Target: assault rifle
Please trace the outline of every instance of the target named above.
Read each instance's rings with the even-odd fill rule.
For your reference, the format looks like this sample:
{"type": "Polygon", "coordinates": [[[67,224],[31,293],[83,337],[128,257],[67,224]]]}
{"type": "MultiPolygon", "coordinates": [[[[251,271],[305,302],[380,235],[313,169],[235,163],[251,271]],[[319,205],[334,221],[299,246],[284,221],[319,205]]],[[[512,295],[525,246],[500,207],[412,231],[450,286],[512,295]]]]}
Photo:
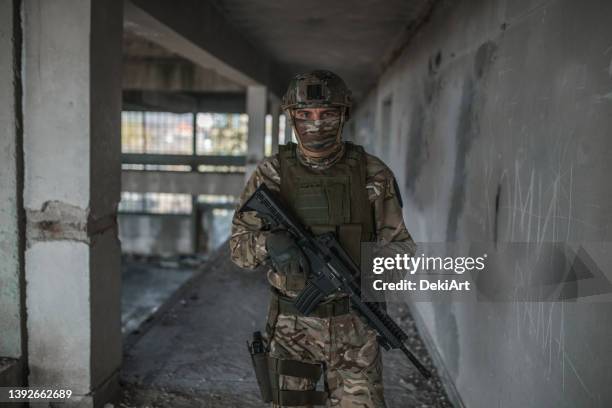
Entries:
{"type": "Polygon", "coordinates": [[[255,211],[260,219],[270,228],[283,227],[292,234],[297,244],[304,252],[310,264],[311,273],[306,286],[295,299],[295,308],[304,315],[309,315],[325,297],[335,292],[341,292],[349,296],[352,307],[360,313],[377,333],[379,342],[386,350],[393,349],[400,349],[425,378],[431,378],[431,373],[414,355],[404,344],[408,336],[389,316],[386,311],[376,304],[363,302],[361,298],[361,291],[355,279],[359,274],[359,269],[331,232],[315,236],[304,227],[284,206],[269,189],[263,182],[237,212],[255,211]]]}

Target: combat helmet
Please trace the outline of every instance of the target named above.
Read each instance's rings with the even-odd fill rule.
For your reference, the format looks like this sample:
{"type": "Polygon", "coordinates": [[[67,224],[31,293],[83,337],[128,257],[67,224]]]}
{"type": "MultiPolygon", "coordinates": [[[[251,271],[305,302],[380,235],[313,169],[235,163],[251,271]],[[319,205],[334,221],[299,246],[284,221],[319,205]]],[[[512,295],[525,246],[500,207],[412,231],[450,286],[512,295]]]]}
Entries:
{"type": "Polygon", "coordinates": [[[281,108],[284,110],[306,108],[337,107],[343,108],[344,116],[344,120],[348,119],[350,108],[352,104],[351,92],[341,78],[333,72],[325,70],[316,70],[294,76],[290,82],[287,91],[282,99],[281,108]]]}

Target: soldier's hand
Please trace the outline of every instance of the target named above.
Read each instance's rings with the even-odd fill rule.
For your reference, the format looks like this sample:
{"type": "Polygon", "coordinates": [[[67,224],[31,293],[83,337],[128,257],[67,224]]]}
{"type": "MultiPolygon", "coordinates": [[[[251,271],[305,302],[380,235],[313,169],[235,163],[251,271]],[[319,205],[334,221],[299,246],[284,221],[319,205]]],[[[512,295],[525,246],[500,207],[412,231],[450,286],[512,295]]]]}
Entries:
{"type": "Polygon", "coordinates": [[[297,244],[291,234],[286,229],[278,229],[270,232],[266,239],[266,249],[269,257],[276,271],[286,276],[307,275],[309,271],[309,266],[308,261],[304,253],[297,244]]]}

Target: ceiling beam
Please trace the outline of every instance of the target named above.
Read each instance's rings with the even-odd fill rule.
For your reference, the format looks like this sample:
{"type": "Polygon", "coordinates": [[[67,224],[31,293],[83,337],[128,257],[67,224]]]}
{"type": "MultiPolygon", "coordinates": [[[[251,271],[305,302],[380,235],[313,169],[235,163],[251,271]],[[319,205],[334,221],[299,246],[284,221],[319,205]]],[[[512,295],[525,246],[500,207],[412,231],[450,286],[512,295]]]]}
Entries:
{"type": "Polygon", "coordinates": [[[178,113],[198,112],[215,113],[246,113],[246,107],[245,96],[243,93],[199,92],[184,92],[137,90],[123,90],[123,110],[140,111],[158,111],[178,113]]]}
{"type": "Polygon", "coordinates": [[[226,92],[245,92],[245,87],[235,83],[220,75],[214,70],[201,67],[186,59],[178,56],[168,57],[135,57],[127,53],[123,60],[122,85],[123,89],[128,89],[166,91],[226,92]]]}
{"type": "Polygon", "coordinates": [[[283,86],[280,82],[280,68],[271,58],[248,42],[233,26],[228,23],[222,13],[208,0],[183,0],[179,2],[170,2],[162,0],[126,0],[124,8],[124,24],[126,29],[186,58],[203,67],[212,69],[221,75],[242,86],[261,85],[267,86],[271,92],[281,95],[283,86]]]}

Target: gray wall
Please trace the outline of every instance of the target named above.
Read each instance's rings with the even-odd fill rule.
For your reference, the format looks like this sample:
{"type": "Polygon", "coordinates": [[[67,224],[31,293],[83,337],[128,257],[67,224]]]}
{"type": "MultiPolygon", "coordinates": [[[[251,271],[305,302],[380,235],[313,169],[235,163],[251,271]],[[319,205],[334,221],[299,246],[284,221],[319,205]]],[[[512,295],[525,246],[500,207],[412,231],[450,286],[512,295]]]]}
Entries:
{"type": "MultiPolygon", "coordinates": [[[[580,241],[608,276],[612,268],[609,254],[589,249],[589,243],[610,241],[612,233],[612,155],[612,3],[601,1],[497,1],[440,2],[427,22],[380,79],[377,86],[355,113],[355,139],[367,146],[372,135],[376,136],[375,152],[384,154],[398,178],[405,199],[404,214],[409,229],[417,241],[445,242],[450,241],[580,241]],[[391,125],[381,125],[382,108],[391,96],[391,125]],[[384,149],[381,143],[391,143],[394,149],[384,149]]],[[[413,309],[463,403],[469,407],[612,407],[612,316],[609,299],[604,296],[597,302],[551,303],[413,303],[413,309]]]]}
{"type": "MultiPolygon", "coordinates": [[[[179,254],[193,254],[192,233],[192,218],[190,214],[146,214],[120,213],[118,217],[122,252],[131,254],[171,256],[179,254]]],[[[200,228],[200,240],[207,239],[206,243],[201,243],[210,251],[214,250],[228,239],[230,232],[232,211],[227,210],[226,214],[214,215],[209,212],[203,214],[202,226],[200,228]]]]}
{"type": "Polygon", "coordinates": [[[120,214],[118,218],[119,224],[119,235],[121,242],[122,252],[127,253],[143,255],[164,255],[187,254],[192,253],[191,228],[191,215],[154,215],[120,214]]]}

